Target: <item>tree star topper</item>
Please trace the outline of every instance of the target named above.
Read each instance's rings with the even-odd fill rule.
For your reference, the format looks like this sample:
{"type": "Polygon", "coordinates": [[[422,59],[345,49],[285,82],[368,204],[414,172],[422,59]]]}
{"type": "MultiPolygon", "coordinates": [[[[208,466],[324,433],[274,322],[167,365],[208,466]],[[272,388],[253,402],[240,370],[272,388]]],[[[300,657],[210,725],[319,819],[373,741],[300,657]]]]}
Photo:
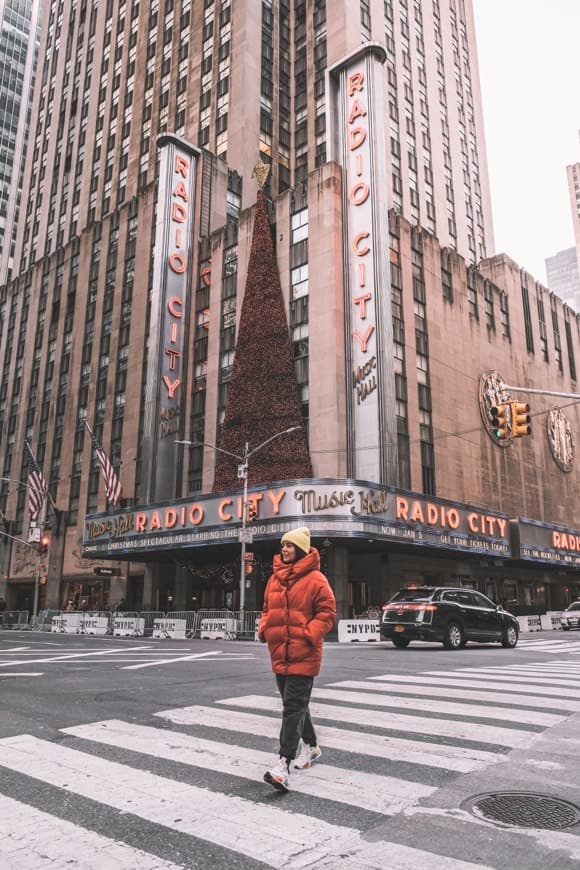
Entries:
{"type": "Polygon", "coordinates": [[[260,158],[258,162],[255,166],[253,170],[252,177],[255,177],[258,185],[260,189],[263,189],[266,183],[271,169],[270,165],[266,163],[260,158]]]}

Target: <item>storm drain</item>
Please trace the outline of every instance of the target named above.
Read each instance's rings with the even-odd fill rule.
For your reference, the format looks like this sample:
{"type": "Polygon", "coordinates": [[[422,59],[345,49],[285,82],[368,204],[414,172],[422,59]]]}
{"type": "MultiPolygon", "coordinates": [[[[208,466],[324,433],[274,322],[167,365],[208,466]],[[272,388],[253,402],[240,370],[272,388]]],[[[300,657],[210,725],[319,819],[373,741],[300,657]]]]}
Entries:
{"type": "Polygon", "coordinates": [[[530,793],[505,792],[480,795],[470,799],[463,805],[479,818],[509,826],[555,830],[571,827],[580,822],[580,808],[567,801],[550,796],[530,793]]]}

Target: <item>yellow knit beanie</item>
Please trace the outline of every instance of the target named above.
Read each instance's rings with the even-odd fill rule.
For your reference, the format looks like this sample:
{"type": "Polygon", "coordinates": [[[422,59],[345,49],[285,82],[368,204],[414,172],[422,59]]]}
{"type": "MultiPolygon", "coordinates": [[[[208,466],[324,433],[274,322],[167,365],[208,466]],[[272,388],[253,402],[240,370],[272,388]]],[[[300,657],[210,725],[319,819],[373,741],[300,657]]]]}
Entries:
{"type": "Polygon", "coordinates": [[[298,527],[287,532],[282,536],[281,543],[288,542],[292,544],[305,553],[308,553],[310,549],[310,531],[308,527],[298,527]]]}

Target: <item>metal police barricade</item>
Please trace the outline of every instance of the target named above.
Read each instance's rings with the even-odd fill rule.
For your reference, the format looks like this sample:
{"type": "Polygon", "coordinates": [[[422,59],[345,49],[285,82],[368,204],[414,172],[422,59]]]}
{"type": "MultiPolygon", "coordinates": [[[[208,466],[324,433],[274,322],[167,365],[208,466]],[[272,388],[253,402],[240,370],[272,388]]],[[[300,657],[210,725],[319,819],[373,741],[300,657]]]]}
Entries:
{"type": "Polygon", "coordinates": [[[113,636],[122,637],[127,637],[144,636],[145,632],[145,619],[136,613],[125,613],[113,617],[113,636]]]}
{"type": "Polygon", "coordinates": [[[32,618],[30,625],[31,631],[40,631],[51,632],[53,620],[61,614],[60,610],[45,609],[38,614],[36,618],[32,618]]]}
{"type": "Polygon", "coordinates": [[[367,642],[376,641],[380,641],[380,625],[378,620],[339,620],[338,625],[338,639],[339,643],[367,642]]]}
{"type": "Polygon", "coordinates": [[[165,638],[186,639],[187,621],[184,619],[176,619],[167,615],[165,618],[158,618],[154,620],[153,633],[153,638],[165,638]]]}
{"type": "Polygon", "coordinates": [[[28,627],[29,611],[11,611],[13,610],[0,612],[0,628],[4,630],[12,630],[25,629],[28,627]]]}
{"type": "Polygon", "coordinates": [[[237,631],[237,639],[257,640],[257,631],[261,614],[259,611],[244,611],[236,613],[237,622],[238,626],[237,631]]]}

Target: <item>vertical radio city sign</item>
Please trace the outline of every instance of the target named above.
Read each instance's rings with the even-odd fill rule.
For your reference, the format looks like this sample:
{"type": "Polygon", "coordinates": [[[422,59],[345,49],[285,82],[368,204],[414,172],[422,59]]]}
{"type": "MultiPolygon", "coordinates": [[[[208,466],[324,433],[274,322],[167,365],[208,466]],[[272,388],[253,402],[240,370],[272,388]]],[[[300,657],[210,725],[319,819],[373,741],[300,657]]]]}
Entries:
{"type": "Polygon", "coordinates": [[[175,437],[181,437],[186,400],[184,385],[188,361],[187,355],[193,250],[193,237],[198,149],[176,136],[165,135],[158,138],[159,174],[149,337],[143,447],[145,467],[149,470],[148,499],[175,498],[181,458],[173,443],[175,437]]]}
{"type": "Polygon", "coordinates": [[[331,158],[342,165],[343,173],[343,248],[346,346],[349,474],[359,479],[394,484],[397,480],[397,444],[393,358],[393,338],[388,257],[389,237],[386,191],[387,166],[384,136],[383,81],[384,47],[374,43],[367,43],[328,71],[329,106],[327,127],[330,132],[331,158]]]}

